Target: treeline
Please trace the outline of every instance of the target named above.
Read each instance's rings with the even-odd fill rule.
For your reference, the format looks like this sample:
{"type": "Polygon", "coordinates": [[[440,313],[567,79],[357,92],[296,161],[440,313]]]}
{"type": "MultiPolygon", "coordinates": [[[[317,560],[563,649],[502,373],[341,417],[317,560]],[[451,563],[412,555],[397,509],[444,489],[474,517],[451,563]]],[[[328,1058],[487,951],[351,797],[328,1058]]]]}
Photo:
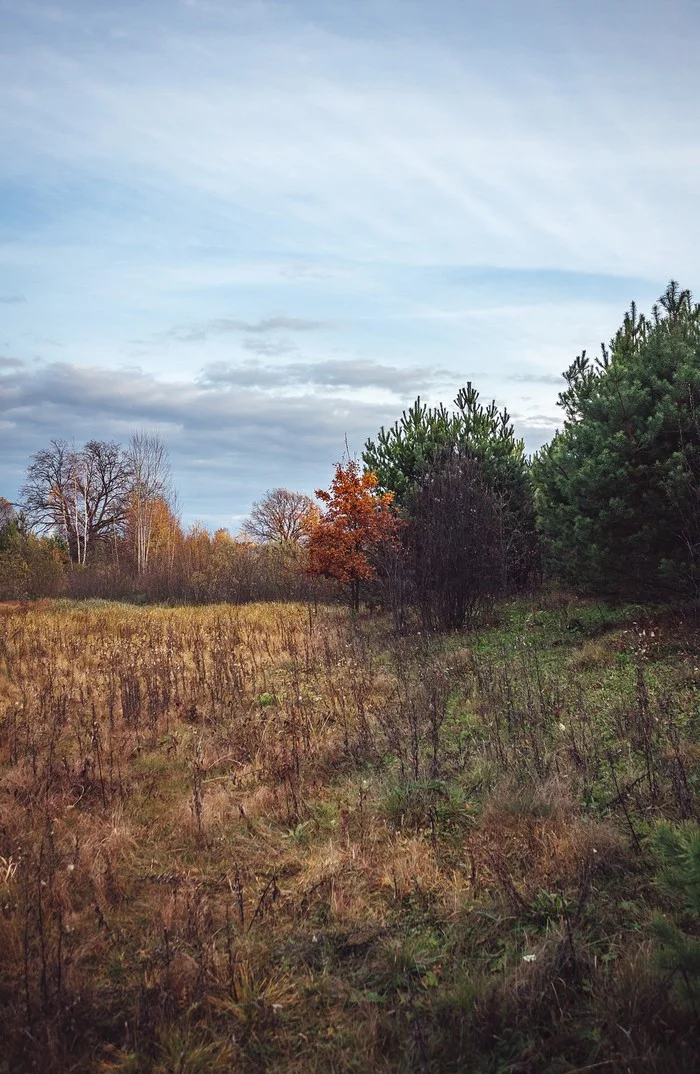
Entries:
{"type": "Polygon", "coordinates": [[[72,562],[65,541],[56,536],[40,537],[27,529],[21,514],[13,513],[9,519],[6,500],[0,507],[7,520],[0,528],[0,600],[23,600],[47,597],[122,599],[140,602],[206,603],[224,601],[239,603],[262,600],[285,600],[332,599],[335,593],[321,580],[305,572],[302,547],[272,543],[258,545],[233,538],[225,528],[212,533],[197,525],[185,531],[177,521],[168,535],[168,541],[151,554],[148,567],[139,573],[133,564],[133,552],[126,537],[115,536],[109,541],[97,542],[87,562],[81,566],[72,562]]]}
{"type": "Polygon", "coordinates": [[[479,621],[497,599],[519,592],[547,576],[583,592],[644,600],[697,600],[700,576],[700,307],[673,280],[647,317],[632,305],[615,336],[594,360],[583,351],[564,374],[562,430],[529,460],[505,410],[483,405],[472,384],[461,390],[452,409],[416,403],[392,426],[366,442],[361,462],[338,463],[330,490],[318,490],[319,507],[304,495],[277,488],[258,501],[238,538],[197,528],[184,533],[178,520],[166,450],[159,438],[137,433],[128,446],[92,441],[78,450],[58,441],[32,457],[17,511],[4,501],[0,518],[0,597],[91,595],[193,601],[318,597],[320,579],[331,580],[357,609],[362,598],[390,607],[398,630],[420,621],[427,629],[454,629],[479,621]]]}
{"type": "Polygon", "coordinates": [[[611,342],[592,360],[583,351],[564,374],[565,387],[558,399],[564,414],[563,428],[534,458],[528,459],[505,410],[483,405],[471,384],[457,395],[453,409],[427,407],[419,401],[392,426],[364,445],[364,476],[351,466],[338,466],[326,513],[309,539],[313,567],[345,584],[356,606],[359,585],[373,585],[393,612],[396,627],[403,629],[417,618],[427,629],[453,629],[478,622],[500,597],[510,596],[547,577],[580,592],[641,601],[697,601],[700,584],[700,307],[673,280],[647,318],[632,305],[611,342]],[[364,511],[371,524],[363,526],[359,505],[369,494],[367,475],[371,480],[374,511],[364,511]]]}
{"type": "MultiPolygon", "coordinates": [[[[272,599],[316,599],[323,594],[323,582],[304,571],[304,551],[296,532],[284,533],[284,539],[244,533],[237,540],[224,528],[211,533],[198,524],[184,530],[179,518],[167,450],[160,437],[135,432],[126,448],[115,442],[89,441],[81,449],[58,440],[31,457],[18,506],[0,497],[0,600],[17,600],[58,596],[200,603],[216,601],[242,602],[272,599]]],[[[289,494],[290,502],[312,501],[289,494]]],[[[254,530],[255,511],[249,522],[254,530]]]]}

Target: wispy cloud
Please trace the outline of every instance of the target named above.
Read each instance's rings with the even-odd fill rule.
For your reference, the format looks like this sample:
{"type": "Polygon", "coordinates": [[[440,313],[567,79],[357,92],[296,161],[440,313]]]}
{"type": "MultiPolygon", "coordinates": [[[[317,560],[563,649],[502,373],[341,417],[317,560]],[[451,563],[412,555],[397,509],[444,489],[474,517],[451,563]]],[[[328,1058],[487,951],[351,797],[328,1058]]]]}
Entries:
{"type": "Polygon", "coordinates": [[[258,338],[245,338],[242,345],[247,350],[266,357],[279,357],[295,353],[298,349],[296,344],[285,338],[274,339],[258,338]]]}
{"type": "Polygon", "coordinates": [[[280,269],[280,275],[293,280],[326,280],[343,279],[349,275],[348,270],[321,265],[305,264],[296,264],[287,266],[280,269]]]}
{"type": "MultiPolygon", "coordinates": [[[[375,36],[358,21],[347,34],[336,4],[310,14],[304,3],[241,5],[241,12],[193,23],[173,20],[167,32],[132,6],[125,22],[130,32],[117,56],[103,20],[86,17],[79,47],[66,39],[31,50],[23,39],[3,59],[14,112],[8,121],[20,168],[40,155],[54,164],[69,161],[94,180],[105,175],[151,198],[180,199],[188,225],[191,196],[208,200],[219,221],[245,243],[261,232],[268,247],[314,255],[314,261],[341,249],[345,256],[433,263],[491,263],[621,271],[655,271],[672,251],[679,270],[691,270],[697,226],[685,210],[693,187],[689,177],[699,157],[695,124],[668,106],[686,101],[699,80],[657,42],[658,84],[637,83],[645,64],[633,43],[645,33],[632,25],[622,67],[606,63],[616,34],[603,38],[595,64],[580,62],[590,19],[544,3],[540,22],[511,2],[498,69],[485,48],[470,49],[470,64],[464,65],[461,41],[470,22],[467,5],[452,40],[403,20],[401,34],[375,36]],[[635,137],[628,107],[644,118],[646,137],[635,137]],[[590,182],[590,161],[595,161],[596,182],[590,182]],[[227,62],[234,46],[239,62],[227,62]],[[662,134],[665,153],[656,151],[662,134]]],[[[385,17],[396,5],[379,2],[385,17]]]]}
{"type": "Polygon", "coordinates": [[[289,362],[280,367],[254,363],[233,364],[217,363],[206,366],[197,382],[206,385],[239,385],[278,389],[291,386],[305,385],[329,388],[367,389],[372,388],[384,389],[403,397],[437,384],[452,383],[459,379],[457,374],[446,369],[423,367],[398,367],[363,359],[351,360],[338,359],[315,362],[289,362]]]}
{"type": "Polygon", "coordinates": [[[13,294],[9,295],[0,295],[0,304],[9,305],[14,305],[26,302],[26,296],[19,294],[13,294]]]}
{"type": "Polygon", "coordinates": [[[183,342],[201,342],[211,337],[233,333],[267,334],[278,331],[307,332],[330,327],[327,322],[284,316],[274,316],[254,322],[231,318],[218,318],[202,323],[175,327],[160,335],[160,339],[173,339],[183,342]]]}
{"type": "Polygon", "coordinates": [[[547,428],[550,432],[562,424],[561,417],[553,414],[542,414],[538,413],[525,415],[521,414],[514,414],[513,417],[519,424],[523,428],[547,428]]]}
{"type": "Polygon", "coordinates": [[[509,375],[508,379],[515,382],[548,385],[557,385],[561,386],[563,383],[563,379],[561,375],[557,375],[546,373],[517,373],[509,375]]]}

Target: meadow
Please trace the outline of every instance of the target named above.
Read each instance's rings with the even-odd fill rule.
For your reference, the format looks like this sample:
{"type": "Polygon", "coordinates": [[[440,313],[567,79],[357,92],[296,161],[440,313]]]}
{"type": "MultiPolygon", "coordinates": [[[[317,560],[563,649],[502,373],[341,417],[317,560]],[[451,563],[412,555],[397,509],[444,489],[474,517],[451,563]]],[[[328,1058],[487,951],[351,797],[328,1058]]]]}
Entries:
{"type": "Polygon", "coordinates": [[[697,823],[700,730],[698,634],[694,622],[628,605],[613,607],[554,593],[500,606],[487,626],[469,634],[395,636],[385,618],[332,606],[278,603],[173,608],[101,602],[50,601],[0,607],[0,1073],[272,1071],[676,1072],[696,1069],[698,1020],[687,978],[666,958],[653,921],[661,913],[692,937],[698,922],[663,882],[653,834],[664,820],[681,827],[697,823]]]}

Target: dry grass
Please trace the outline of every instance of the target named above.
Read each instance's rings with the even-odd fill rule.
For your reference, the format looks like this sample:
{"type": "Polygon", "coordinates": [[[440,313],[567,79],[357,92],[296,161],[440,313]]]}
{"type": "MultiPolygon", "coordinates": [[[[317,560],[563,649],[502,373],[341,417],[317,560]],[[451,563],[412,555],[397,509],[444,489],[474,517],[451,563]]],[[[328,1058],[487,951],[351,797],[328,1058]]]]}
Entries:
{"type": "MultiPolygon", "coordinates": [[[[650,967],[647,936],[649,865],[640,855],[644,811],[678,816],[700,750],[677,712],[667,737],[651,729],[649,713],[666,695],[643,696],[633,676],[623,699],[610,704],[596,726],[583,710],[578,720],[558,675],[527,656],[505,659],[434,639],[394,642],[374,619],[360,630],[338,609],[275,605],[170,609],[46,602],[32,607],[3,607],[0,631],[0,1071],[159,1071],[566,1070],[602,1057],[607,1069],[634,1070],[641,1054],[661,1066],[693,1029],[685,1014],[677,1012],[650,967]],[[642,1036],[626,1053],[613,1030],[603,1042],[585,1034],[609,1001],[634,1025],[645,1016],[653,989],[671,1029],[660,1043],[642,1036]],[[624,873],[641,908],[634,922],[615,915],[615,885],[624,873]],[[639,999],[626,995],[634,977],[639,977],[639,999]],[[550,1066],[557,1046],[569,1065],[550,1066]],[[633,715],[623,727],[622,701],[633,715]],[[605,752],[616,751],[611,775],[605,752]],[[596,794],[614,804],[598,809],[596,794]]],[[[601,641],[562,655],[565,676],[617,672],[601,641]]],[[[595,706],[600,684],[584,682],[595,706]]]]}

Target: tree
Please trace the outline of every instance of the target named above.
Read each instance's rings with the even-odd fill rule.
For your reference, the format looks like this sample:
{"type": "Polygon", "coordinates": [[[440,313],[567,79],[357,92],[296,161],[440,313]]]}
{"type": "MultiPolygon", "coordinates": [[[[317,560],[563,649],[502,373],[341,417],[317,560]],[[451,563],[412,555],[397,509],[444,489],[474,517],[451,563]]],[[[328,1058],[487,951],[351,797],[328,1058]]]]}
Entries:
{"type": "MultiPolygon", "coordinates": [[[[659,880],[668,893],[680,899],[687,918],[697,924],[700,919],[700,831],[697,824],[678,826],[660,823],[652,836],[651,843],[663,866],[659,880]]],[[[653,931],[662,944],[657,957],[660,968],[672,975],[679,975],[677,982],[682,998],[697,1010],[700,999],[700,939],[695,935],[690,935],[666,916],[657,915],[652,922],[653,931]]]]}
{"type": "Polygon", "coordinates": [[[0,530],[4,529],[4,527],[15,519],[15,511],[12,503],[5,498],[0,496],[0,530]]]}
{"type": "Polygon", "coordinates": [[[163,502],[169,504],[172,498],[172,477],[167,448],[158,434],[149,434],[142,430],[131,436],[128,450],[129,490],[127,516],[127,527],[132,541],[137,572],[141,576],[147,569],[153,544],[154,528],[163,502]]]}
{"type": "Polygon", "coordinates": [[[13,505],[5,497],[0,497],[0,600],[21,599],[27,595],[29,570],[22,553],[22,542],[13,505]]]}
{"type": "Polygon", "coordinates": [[[316,495],[326,505],[326,509],[310,528],[309,545],[309,571],[334,579],[348,588],[352,610],[359,610],[361,582],[375,577],[372,555],[377,546],[395,540],[398,522],[392,509],[393,493],[379,491],[376,475],[366,469],[363,473],[355,460],[350,460],[347,465],[337,464],[330,491],[317,490],[316,495]]]}
{"type": "Polygon", "coordinates": [[[173,493],[169,499],[156,497],[152,505],[148,563],[150,572],[154,570],[168,574],[172,573],[177,552],[182,545],[183,537],[180,521],[176,509],[176,497],[173,493]]]}
{"type": "MultiPolygon", "coordinates": [[[[411,497],[423,478],[446,452],[455,452],[462,458],[472,458],[478,462],[484,486],[491,490],[500,503],[509,587],[518,588],[526,584],[537,562],[537,542],[532,488],[522,440],[517,438],[506,409],[499,411],[494,400],[487,406],[481,405],[478,392],[470,383],[458,393],[454,402],[456,409],[453,413],[443,405],[430,409],[418,399],[389,430],[381,429],[375,441],[367,440],[363,454],[364,465],[376,474],[381,488],[394,493],[397,506],[405,511],[409,508],[411,497]]],[[[450,523],[449,517],[444,518],[445,525],[450,523]]]]}
{"type": "Polygon", "coordinates": [[[243,524],[241,529],[244,536],[261,543],[274,542],[296,542],[304,537],[306,524],[310,514],[315,510],[315,505],[309,496],[282,488],[276,488],[267,492],[264,498],[254,503],[249,517],[243,524]]]}
{"type": "Polygon", "coordinates": [[[23,516],[18,516],[12,503],[4,497],[0,497],[0,552],[18,547],[23,537],[25,528],[23,516]]]}
{"type": "Polygon", "coordinates": [[[17,599],[39,596],[57,596],[63,581],[65,567],[68,561],[67,550],[61,540],[53,537],[39,538],[28,532],[23,515],[17,515],[12,504],[0,496],[0,600],[17,599]]]}
{"type": "Polygon", "coordinates": [[[564,374],[566,385],[558,400],[565,413],[564,427],[537,456],[533,469],[539,520],[554,571],[581,589],[656,599],[678,591],[696,594],[700,578],[700,425],[697,418],[700,399],[700,307],[673,280],[648,319],[639,313],[633,304],[609,347],[601,346],[601,356],[592,362],[583,351],[564,374]]]}
{"type": "Polygon", "coordinates": [[[51,442],[51,447],[38,452],[31,458],[22,492],[24,508],[30,524],[45,532],[55,531],[67,541],[72,562],[86,564],[88,553],[96,541],[115,536],[123,525],[127,511],[131,474],[129,457],[118,443],[91,440],[81,449],[77,449],[60,440],[51,442]]]}
{"type": "Polygon", "coordinates": [[[470,626],[505,592],[507,551],[504,542],[503,511],[501,502],[484,477],[482,464],[473,457],[447,448],[435,458],[412,492],[407,508],[407,522],[402,536],[412,598],[420,611],[424,625],[429,629],[455,630],[470,626]]]}

